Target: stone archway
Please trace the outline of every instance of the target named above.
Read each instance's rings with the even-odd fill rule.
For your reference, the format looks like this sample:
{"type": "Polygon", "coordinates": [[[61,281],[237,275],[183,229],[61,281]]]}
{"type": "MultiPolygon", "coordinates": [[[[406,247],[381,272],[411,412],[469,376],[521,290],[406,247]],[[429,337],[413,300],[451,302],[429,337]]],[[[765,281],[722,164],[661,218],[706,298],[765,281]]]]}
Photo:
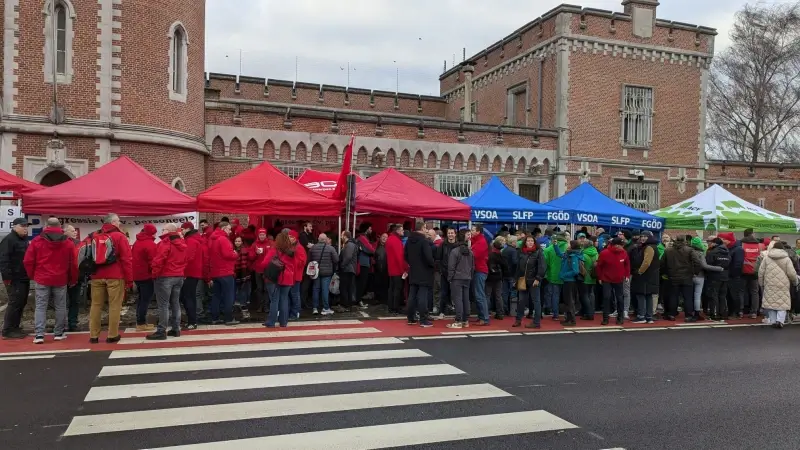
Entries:
{"type": "Polygon", "coordinates": [[[72,180],[71,176],[65,172],[61,170],[52,170],[42,176],[39,182],[40,185],[49,187],[58,185],[72,180]]]}

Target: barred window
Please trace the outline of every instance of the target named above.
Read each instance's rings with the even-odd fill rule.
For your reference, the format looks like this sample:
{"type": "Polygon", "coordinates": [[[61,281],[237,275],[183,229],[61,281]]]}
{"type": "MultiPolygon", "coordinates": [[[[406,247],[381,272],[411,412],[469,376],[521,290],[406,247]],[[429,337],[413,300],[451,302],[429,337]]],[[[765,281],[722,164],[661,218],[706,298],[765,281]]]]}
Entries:
{"type": "Polygon", "coordinates": [[[790,214],[794,214],[795,212],[795,200],[793,199],[788,199],[787,202],[787,213],[790,214]]]}
{"type": "Polygon", "coordinates": [[[297,179],[306,169],[305,167],[288,165],[275,165],[276,168],[284,173],[288,176],[293,179],[297,179]]]}
{"type": "Polygon", "coordinates": [[[757,206],[763,208],[765,208],[765,199],[763,198],[758,198],[757,201],[757,206]]]}
{"type": "Polygon", "coordinates": [[[652,142],[653,98],[653,88],[630,86],[625,86],[623,96],[621,140],[623,145],[627,146],[649,148],[652,142]]]}
{"type": "Polygon", "coordinates": [[[481,176],[450,174],[435,174],[434,184],[437,191],[456,199],[463,199],[470,196],[480,189],[481,183],[481,176]]]}
{"type": "Polygon", "coordinates": [[[616,200],[633,208],[647,212],[659,209],[659,187],[658,183],[652,182],[642,182],[614,181],[612,184],[612,197],[616,200]]]}
{"type": "Polygon", "coordinates": [[[537,202],[541,202],[541,197],[540,199],[541,191],[541,184],[530,184],[520,183],[518,187],[519,189],[519,196],[532,201],[537,202]]]}

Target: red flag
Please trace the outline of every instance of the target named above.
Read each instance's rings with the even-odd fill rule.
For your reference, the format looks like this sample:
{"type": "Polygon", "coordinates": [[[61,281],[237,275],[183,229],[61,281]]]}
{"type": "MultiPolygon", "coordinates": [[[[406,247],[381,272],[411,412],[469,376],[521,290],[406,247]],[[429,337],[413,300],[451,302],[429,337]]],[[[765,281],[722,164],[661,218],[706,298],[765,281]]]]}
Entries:
{"type": "Polygon", "coordinates": [[[351,139],[349,143],[345,148],[343,159],[342,167],[338,178],[336,187],[331,198],[338,200],[345,200],[347,189],[347,176],[351,173],[354,141],[354,135],[351,135],[351,139]]]}

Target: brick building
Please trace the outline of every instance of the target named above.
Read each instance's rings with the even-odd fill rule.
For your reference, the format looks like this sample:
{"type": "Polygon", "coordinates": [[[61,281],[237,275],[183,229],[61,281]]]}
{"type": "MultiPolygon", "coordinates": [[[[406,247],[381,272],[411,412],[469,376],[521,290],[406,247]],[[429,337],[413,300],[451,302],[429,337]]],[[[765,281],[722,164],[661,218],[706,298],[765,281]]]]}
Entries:
{"type": "Polygon", "coordinates": [[[720,182],[737,195],[776,211],[793,215],[800,167],[705,161],[705,98],[716,33],[714,29],[659,19],[656,0],[623,0],[621,13],[562,4],[440,75],[440,97],[259,78],[204,73],[205,15],[203,1],[105,0],[82,2],[75,0],[0,0],[4,14],[0,168],[48,186],[79,176],[122,154],[129,156],[166,181],[193,195],[266,159],[295,178],[306,168],[337,171],[351,133],[356,134],[357,168],[365,177],[392,166],[452,197],[469,197],[492,175],[499,175],[515,192],[537,201],[548,201],[587,180],[615,198],[646,211],[692,196],[707,183],[720,182]]]}

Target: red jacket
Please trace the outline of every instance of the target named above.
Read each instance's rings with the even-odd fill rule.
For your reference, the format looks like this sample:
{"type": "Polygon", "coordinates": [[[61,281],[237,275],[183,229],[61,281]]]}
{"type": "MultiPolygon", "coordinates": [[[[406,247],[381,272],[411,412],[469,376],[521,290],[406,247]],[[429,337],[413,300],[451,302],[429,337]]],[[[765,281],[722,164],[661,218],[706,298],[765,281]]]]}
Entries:
{"type": "Polygon", "coordinates": [[[295,264],[294,251],[290,254],[279,252],[273,247],[269,252],[266,257],[268,263],[277,255],[284,266],[284,270],[279,277],[277,284],[280,286],[293,286],[295,282],[295,264]]]}
{"type": "Polygon", "coordinates": [[[133,281],[144,281],[153,279],[152,268],[152,261],[156,253],[157,246],[155,242],[155,226],[152,233],[145,231],[141,232],[136,235],[136,240],[132,248],[132,261],[133,281]]]}
{"type": "Polygon", "coordinates": [[[208,275],[211,279],[225,277],[234,275],[234,268],[238,255],[234,250],[233,245],[229,239],[227,234],[222,230],[218,228],[211,236],[209,241],[208,260],[208,275]]]}
{"type": "Polygon", "coordinates": [[[294,278],[295,282],[302,282],[306,264],[308,258],[307,255],[306,250],[299,241],[295,244],[294,263],[295,261],[294,270],[294,278]]]}
{"type": "Polygon", "coordinates": [[[258,273],[263,273],[269,261],[266,258],[267,254],[274,244],[274,241],[268,238],[262,241],[257,238],[251,248],[251,254],[250,252],[253,270],[258,273]],[[261,254],[257,253],[259,249],[261,249],[261,254]]]}
{"type": "Polygon", "coordinates": [[[241,248],[236,249],[235,245],[233,250],[237,251],[237,259],[234,268],[235,273],[234,275],[236,280],[246,280],[250,278],[251,265],[252,259],[251,255],[253,249],[243,244],[241,248]]]}
{"type": "Polygon", "coordinates": [[[626,278],[630,277],[631,272],[630,267],[630,261],[627,252],[623,249],[611,246],[600,252],[595,268],[597,274],[597,278],[601,281],[609,283],[622,283],[626,278]]]}
{"type": "Polygon", "coordinates": [[[65,236],[59,227],[46,227],[30,244],[24,256],[23,263],[28,276],[38,284],[45,286],[58,287],[77,284],[78,275],[77,261],[78,253],[75,244],[65,236]]]}
{"type": "Polygon", "coordinates": [[[207,244],[206,240],[198,230],[190,230],[184,237],[187,246],[186,255],[186,267],[184,273],[185,277],[199,279],[205,281],[209,281],[207,259],[207,244]]]}
{"type": "Polygon", "coordinates": [[[118,228],[111,224],[104,224],[101,229],[101,233],[109,235],[113,245],[116,255],[117,261],[111,264],[97,266],[95,273],[92,275],[92,279],[123,279],[128,287],[133,284],[132,266],[132,256],[131,247],[126,236],[118,228]]]}
{"type": "Polygon", "coordinates": [[[184,277],[187,264],[187,245],[180,232],[166,233],[161,236],[157,247],[157,251],[152,263],[152,272],[154,278],[165,277],[184,277]]]}
{"type": "Polygon", "coordinates": [[[488,244],[484,236],[480,234],[473,234],[471,237],[471,247],[474,257],[474,268],[475,272],[479,272],[487,275],[489,271],[488,267],[489,249],[488,244]]]}
{"type": "Polygon", "coordinates": [[[388,275],[391,277],[401,276],[408,271],[408,265],[405,259],[402,241],[396,233],[393,233],[389,235],[385,246],[387,257],[388,275]]]}

